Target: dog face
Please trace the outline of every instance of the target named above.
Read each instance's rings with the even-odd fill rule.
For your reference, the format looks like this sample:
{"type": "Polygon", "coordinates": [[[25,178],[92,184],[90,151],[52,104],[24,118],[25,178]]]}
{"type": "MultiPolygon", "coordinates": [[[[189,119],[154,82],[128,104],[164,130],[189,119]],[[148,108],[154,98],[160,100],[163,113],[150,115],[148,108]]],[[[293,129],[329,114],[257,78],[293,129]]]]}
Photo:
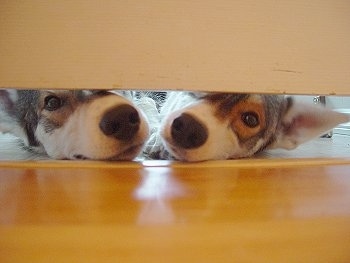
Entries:
{"type": "MultiPolygon", "coordinates": [[[[306,141],[327,131],[338,124],[349,120],[348,116],[312,105],[296,103],[290,98],[274,95],[258,95],[214,93],[190,100],[196,100],[187,106],[174,111],[166,109],[170,112],[161,126],[160,132],[167,150],[177,159],[185,161],[200,161],[214,159],[227,159],[249,157],[267,148],[282,148],[291,149],[306,141]]],[[[178,94],[178,99],[184,101],[189,100],[184,98],[184,94],[178,94]]],[[[170,97],[169,101],[176,101],[175,97],[170,97]]]]}
{"type": "Polygon", "coordinates": [[[23,139],[27,146],[38,151],[44,151],[51,157],[57,159],[84,159],[107,160],[130,160],[137,156],[148,136],[148,126],[142,113],[127,99],[119,95],[105,91],[99,92],[88,91],[28,90],[0,90],[0,131],[9,132],[23,139]]]}

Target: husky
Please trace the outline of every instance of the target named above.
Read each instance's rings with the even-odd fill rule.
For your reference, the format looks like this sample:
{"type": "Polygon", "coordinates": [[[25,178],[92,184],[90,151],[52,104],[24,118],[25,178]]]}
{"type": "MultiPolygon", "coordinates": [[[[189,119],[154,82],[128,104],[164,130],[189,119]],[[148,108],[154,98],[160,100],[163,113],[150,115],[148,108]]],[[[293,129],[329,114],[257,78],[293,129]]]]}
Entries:
{"type": "Polygon", "coordinates": [[[282,148],[287,149],[294,149],[299,145],[328,131],[337,125],[349,121],[349,116],[344,114],[329,110],[324,107],[295,101],[292,97],[288,97],[281,95],[266,95],[223,93],[208,93],[170,92],[161,109],[162,121],[158,132],[163,144],[154,148],[160,158],[166,159],[173,158],[178,160],[191,162],[208,160],[231,159],[250,157],[266,149],[282,148]]]}
{"type": "MultiPolygon", "coordinates": [[[[80,159],[103,160],[132,160],[139,154],[149,135],[149,128],[143,112],[138,109],[126,94],[126,92],[114,93],[116,92],[81,90],[77,91],[69,90],[28,90],[0,89],[0,132],[9,133],[21,139],[22,148],[35,155],[46,155],[50,158],[57,159],[80,159]]],[[[14,144],[15,137],[9,137],[14,144]]],[[[0,149],[5,146],[2,142],[0,149]]]]}

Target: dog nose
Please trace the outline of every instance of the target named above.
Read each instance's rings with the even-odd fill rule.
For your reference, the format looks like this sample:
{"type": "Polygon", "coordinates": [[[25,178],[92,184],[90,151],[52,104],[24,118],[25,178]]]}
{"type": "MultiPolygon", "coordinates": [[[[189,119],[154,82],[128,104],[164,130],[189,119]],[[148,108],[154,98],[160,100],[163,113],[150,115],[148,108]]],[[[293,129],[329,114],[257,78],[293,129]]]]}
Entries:
{"type": "Polygon", "coordinates": [[[205,143],[208,137],[207,128],[197,120],[189,114],[183,113],[178,117],[174,120],[171,126],[171,135],[176,144],[186,149],[190,149],[197,148],[205,143]]]}
{"type": "Polygon", "coordinates": [[[117,106],[107,111],[102,118],[99,125],[103,133],[108,136],[113,136],[118,139],[123,141],[129,140],[134,137],[138,130],[140,125],[140,118],[138,113],[136,109],[130,105],[127,104],[123,105],[117,106]]]}

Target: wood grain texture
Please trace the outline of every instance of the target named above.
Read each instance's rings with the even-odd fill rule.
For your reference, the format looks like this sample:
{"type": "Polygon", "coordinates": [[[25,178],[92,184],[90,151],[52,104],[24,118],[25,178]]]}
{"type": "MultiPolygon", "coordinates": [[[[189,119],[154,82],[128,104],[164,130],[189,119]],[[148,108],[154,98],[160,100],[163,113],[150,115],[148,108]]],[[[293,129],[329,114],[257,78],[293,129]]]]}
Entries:
{"type": "Polygon", "coordinates": [[[174,0],[160,1],[154,0],[146,1],[60,1],[55,3],[35,0],[22,2],[14,1],[3,1],[0,7],[1,20],[0,27],[0,87],[39,88],[75,88],[176,89],[271,93],[327,94],[350,94],[350,75],[347,71],[350,67],[350,2],[341,0],[283,1],[232,1],[228,0],[212,1],[180,1],[174,0]]]}
{"type": "Polygon", "coordinates": [[[158,162],[132,163],[70,162],[44,162],[0,165],[0,246],[1,262],[148,262],[233,262],[287,262],[348,262],[350,258],[350,189],[349,164],[329,164],[300,162],[288,163],[266,160],[262,164],[251,159],[251,162],[232,161],[208,162],[197,164],[158,162]]]}

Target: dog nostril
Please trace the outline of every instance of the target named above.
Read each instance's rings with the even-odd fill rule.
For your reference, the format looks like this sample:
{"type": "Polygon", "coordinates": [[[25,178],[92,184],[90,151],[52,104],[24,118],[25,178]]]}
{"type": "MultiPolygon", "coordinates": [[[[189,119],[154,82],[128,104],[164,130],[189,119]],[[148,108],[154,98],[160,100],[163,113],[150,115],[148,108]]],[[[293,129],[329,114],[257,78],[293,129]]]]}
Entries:
{"type": "Polygon", "coordinates": [[[175,119],[172,124],[172,129],[174,129],[176,131],[180,132],[182,131],[184,126],[183,124],[183,120],[179,117],[175,119]]]}
{"type": "Polygon", "coordinates": [[[120,140],[129,140],[134,137],[137,132],[139,128],[140,122],[140,118],[138,113],[136,109],[130,105],[127,104],[123,105],[117,106],[107,111],[102,118],[99,125],[103,133],[108,136],[113,136],[120,140]]]}
{"type": "Polygon", "coordinates": [[[176,144],[186,149],[190,149],[197,148],[204,144],[208,137],[208,133],[206,127],[193,117],[191,115],[184,113],[173,121],[171,128],[171,135],[176,144]]]}
{"type": "Polygon", "coordinates": [[[135,111],[135,112],[130,113],[129,118],[129,123],[133,124],[137,124],[141,121],[140,120],[139,116],[136,110],[135,111]]]}

